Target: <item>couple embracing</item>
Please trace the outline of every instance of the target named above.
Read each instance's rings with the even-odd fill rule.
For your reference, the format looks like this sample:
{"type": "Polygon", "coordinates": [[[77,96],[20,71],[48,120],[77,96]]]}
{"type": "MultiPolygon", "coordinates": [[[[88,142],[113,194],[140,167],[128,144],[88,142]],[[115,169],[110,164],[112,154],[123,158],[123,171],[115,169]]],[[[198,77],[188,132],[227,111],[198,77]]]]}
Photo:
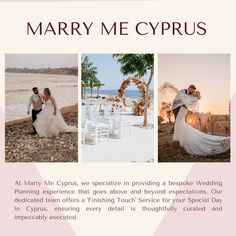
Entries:
{"type": "Polygon", "coordinates": [[[208,156],[223,153],[230,149],[230,137],[226,137],[207,134],[193,127],[187,123],[185,118],[189,111],[194,112],[198,111],[198,103],[201,98],[201,95],[194,85],[190,85],[187,89],[178,90],[175,86],[168,82],[166,82],[159,88],[159,92],[164,95],[167,91],[176,95],[172,103],[172,110],[174,114],[175,118],[173,141],[177,141],[182,148],[188,153],[193,155],[197,155],[208,156]]]}
{"type": "Polygon", "coordinates": [[[29,100],[27,108],[27,113],[29,116],[30,112],[31,105],[33,105],[32,113],[33,131],[31,134],[33,135],[37,134],[41,137],[49,137],[59,135],[59,133],[66,132],[78,132],[78,128],[77,128],[73,126],[68,126],[65,122],[62,115],[60,110],[58,107],[54,98],[51,94],[51,92],[49,88],[45,88],[43,94],[40,94],[38,89],[39,88],[35,87],[32,89],[33,93],[29,99],[29,100]]]}

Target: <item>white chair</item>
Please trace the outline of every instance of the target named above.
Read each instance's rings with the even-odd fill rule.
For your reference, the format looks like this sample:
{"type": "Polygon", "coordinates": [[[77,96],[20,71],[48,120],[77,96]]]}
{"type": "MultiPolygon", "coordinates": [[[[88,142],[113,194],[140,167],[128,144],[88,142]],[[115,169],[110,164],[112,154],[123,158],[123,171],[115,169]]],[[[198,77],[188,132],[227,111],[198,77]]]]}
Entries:
{"type": "Polygon", "coordinates": [[[90,122],[88,125],[88,134],[87,138],[90,142],[91,140],[93,144],[97,144],[98,142],[106,140],[107,142],[109,138],[109,126],[107,124],[100,122],[96,121],[94,122],[90,122]]]}

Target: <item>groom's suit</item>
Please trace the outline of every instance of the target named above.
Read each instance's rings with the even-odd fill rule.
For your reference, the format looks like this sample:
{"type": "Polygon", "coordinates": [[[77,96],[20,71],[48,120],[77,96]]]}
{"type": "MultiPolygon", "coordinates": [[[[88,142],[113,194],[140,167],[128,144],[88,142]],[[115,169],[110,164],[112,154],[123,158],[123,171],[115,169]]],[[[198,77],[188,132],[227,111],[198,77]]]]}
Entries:
{"type": "Polygon", "coordinates": [[[175,118],[176,121],[176,119],[181,107],[183,106],[184,107],[187,109],[187,108],[183,102],[182,102],[181,98],[181,94],[188,94],[188,90],[187,89],[184,89],[180,90],[178,94],[176,96],[172,104],[172,110],[174,114],[175,118]]]}
{"type": "MultiPolygon", "coordinates": [[[[32,114],[32,123],[34,123],[37,118],[37,115],[40,111],[41,113],[43,101],[43,95],[41,94],[33,94],[29,99],[27,109],[28,112],[30,112],[30,108],[32,104],[33,105],[32,114]]],[[[35,134],[36,132],[36,131],[33,125],[33,130],[35,134]]]]}

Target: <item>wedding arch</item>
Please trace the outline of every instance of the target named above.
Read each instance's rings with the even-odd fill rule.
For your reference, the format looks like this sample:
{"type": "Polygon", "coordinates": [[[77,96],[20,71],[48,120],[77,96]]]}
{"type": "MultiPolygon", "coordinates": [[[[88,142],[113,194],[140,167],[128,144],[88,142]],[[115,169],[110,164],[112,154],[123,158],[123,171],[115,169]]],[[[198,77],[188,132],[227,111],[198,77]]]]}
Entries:
{"type": "MultiPolygon", "coordinates": [[[[121,99],[125,107],[126,105],[126,103],[125,92],[128,86],[130,86],[132,83],[136,85],[139,90],[140,94],[140,97],[138,101],[139,102],[133,101],[133,109],[132,107],[133,114],[141,116],[144,115],[145,105],[145,98],[147,94],[147,89],[145,81],[138,77],[129,77],[129,78],[123,81],[118,91],[118,95],[117,96],[120,101],[121,99]]],[[[149,93],[148,98],[148,107],[152,106],[151,105],[151,97],[149,93]]]]}

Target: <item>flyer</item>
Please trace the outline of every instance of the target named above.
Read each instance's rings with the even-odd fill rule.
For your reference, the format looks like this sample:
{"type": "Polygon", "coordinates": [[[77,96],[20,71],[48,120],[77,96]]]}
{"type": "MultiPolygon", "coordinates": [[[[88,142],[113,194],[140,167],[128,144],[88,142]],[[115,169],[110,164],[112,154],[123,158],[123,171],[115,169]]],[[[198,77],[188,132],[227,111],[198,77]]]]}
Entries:
{"type": "Polygon", "coordinates": [[[49,235],[66,236],[160,236],[235,235],[234,219],[235,211],[235,157],[234,137],[236,129],[234,124],[235,112],[236,71],[234,66],[236,60],[235,31],[235,2],[231,0],[224,1],[166,0],[139,1],[131,0],[52,1],[17,0],[13,1],[0,1],[0,116],[1,230],[1,235],[12,236],[18,235],[33,236],[49,235]]]}

